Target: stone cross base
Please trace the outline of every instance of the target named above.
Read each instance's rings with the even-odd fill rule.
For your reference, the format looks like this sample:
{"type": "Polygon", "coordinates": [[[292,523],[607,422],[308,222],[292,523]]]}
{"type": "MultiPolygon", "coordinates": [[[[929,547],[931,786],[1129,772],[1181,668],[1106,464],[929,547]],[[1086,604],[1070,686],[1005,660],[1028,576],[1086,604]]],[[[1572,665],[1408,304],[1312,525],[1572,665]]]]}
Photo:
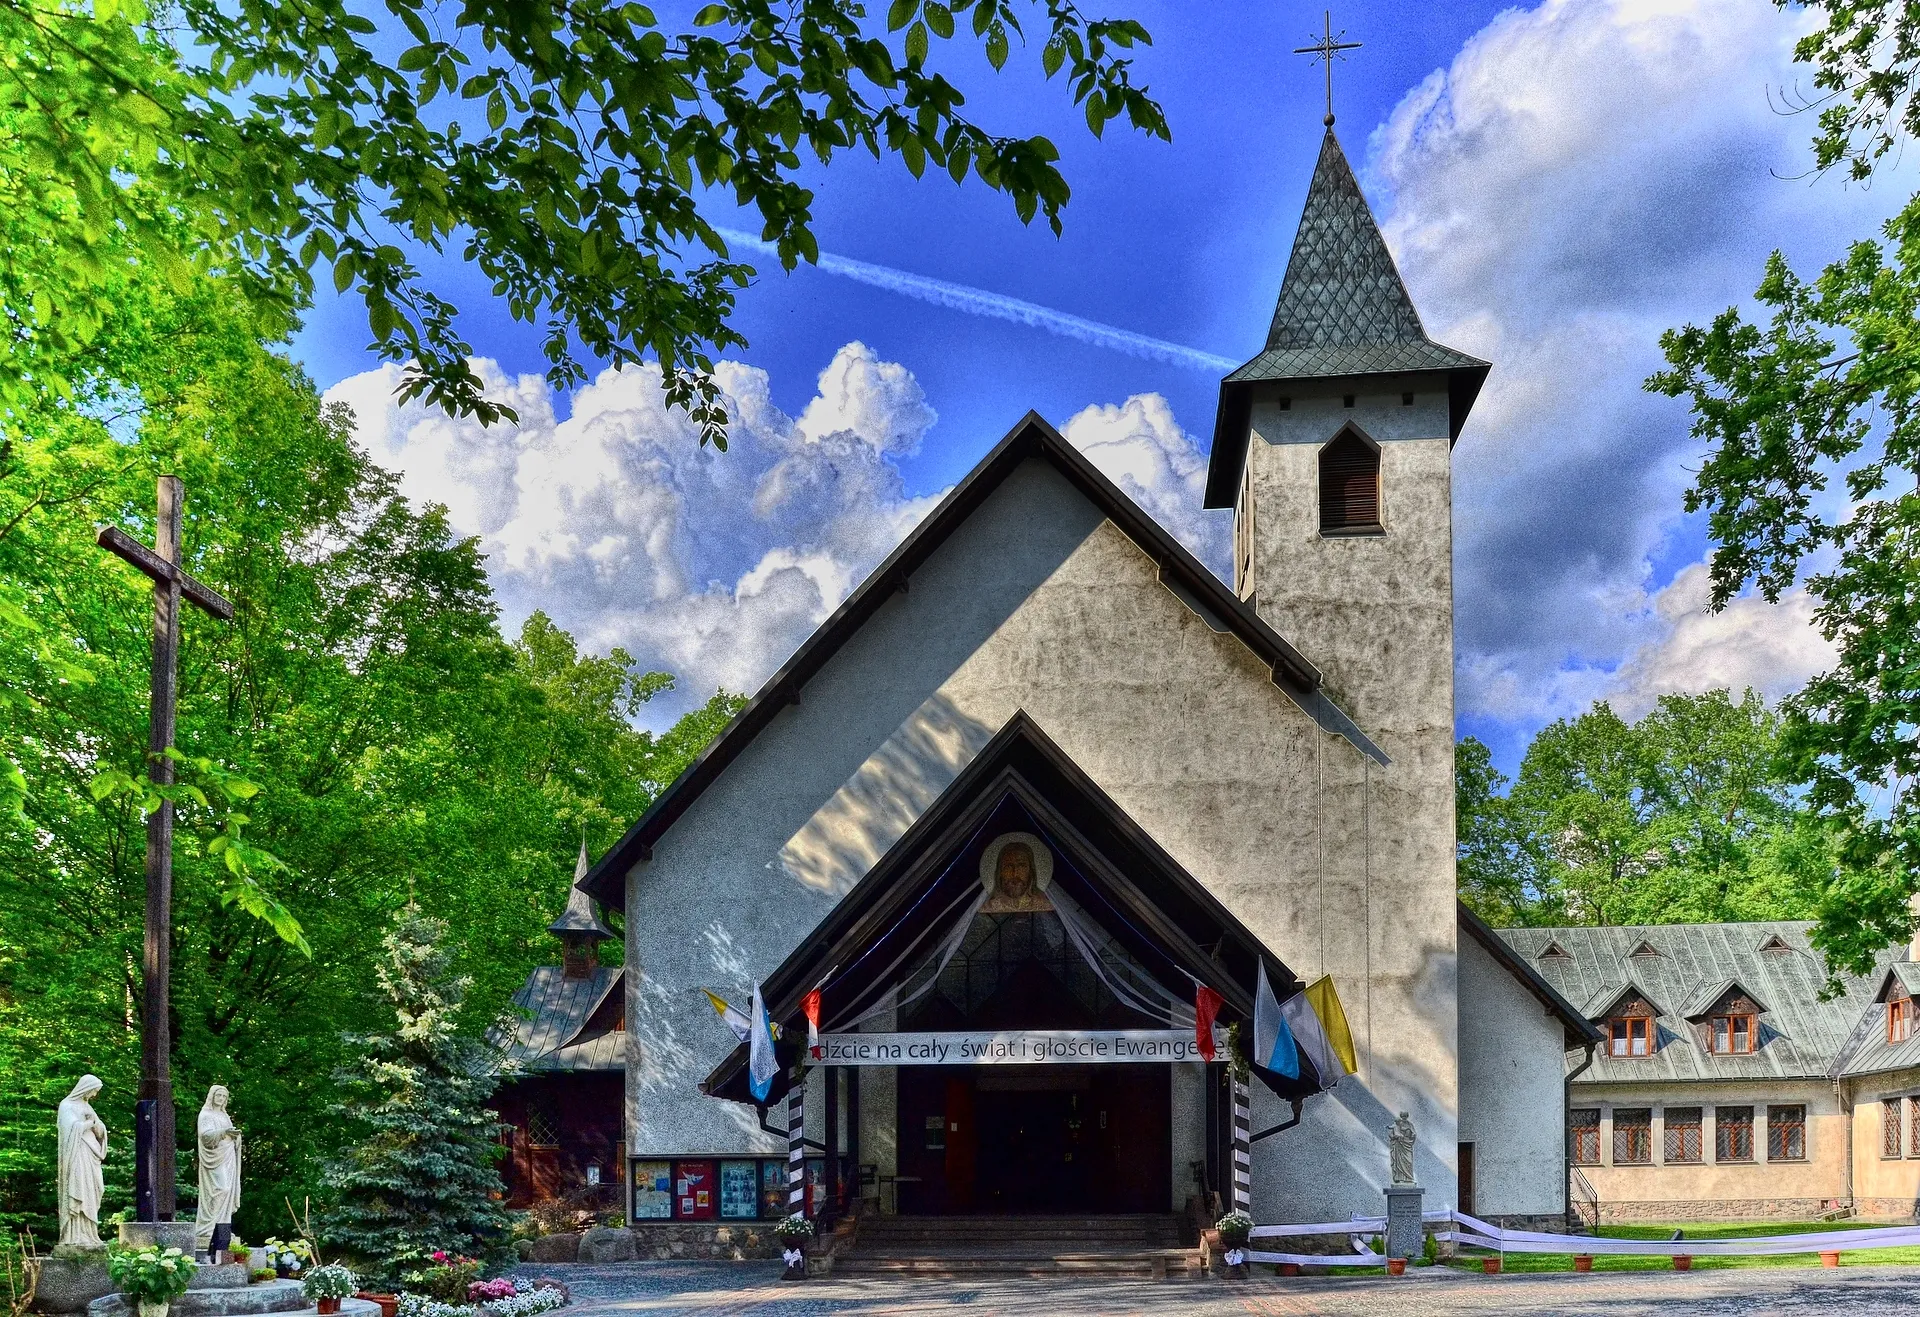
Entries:
{"type": "Polygon", "coordinates": [[[156,1246],[162,1249],[177,1248],[191,1257],[196,1249],[196,1224],[193,1220],[160,1222],[124,1222],[119,1225],[119,1241],[122,1246],[130,1248],[156,1246]]]}
{"type": "Polygon", "coordinates": [[[1391,1258],[1413,1259],[1421,1256],[1424,1246],[1424,1228],[1422,1218],[1423,1188],[1412,1184],[1399,1184],[1386,1187],[1387,1221],[1384,1244],[1386,1255],[1391,1258]]]}

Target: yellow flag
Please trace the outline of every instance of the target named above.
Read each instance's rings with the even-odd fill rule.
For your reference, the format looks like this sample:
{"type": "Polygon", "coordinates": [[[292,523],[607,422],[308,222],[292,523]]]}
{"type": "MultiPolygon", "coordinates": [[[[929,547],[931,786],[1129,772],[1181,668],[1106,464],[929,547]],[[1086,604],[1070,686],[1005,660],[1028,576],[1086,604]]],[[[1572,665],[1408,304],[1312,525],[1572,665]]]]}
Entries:
{"type": "Polygon", "coordinates": [[[1331,976],[1324,976],[1304,989],[1304,994],[1318,1019],[1333,1051],[1349,1075],[1357,1071],[1357,1057],[1350,1029],[1331,976]]]}

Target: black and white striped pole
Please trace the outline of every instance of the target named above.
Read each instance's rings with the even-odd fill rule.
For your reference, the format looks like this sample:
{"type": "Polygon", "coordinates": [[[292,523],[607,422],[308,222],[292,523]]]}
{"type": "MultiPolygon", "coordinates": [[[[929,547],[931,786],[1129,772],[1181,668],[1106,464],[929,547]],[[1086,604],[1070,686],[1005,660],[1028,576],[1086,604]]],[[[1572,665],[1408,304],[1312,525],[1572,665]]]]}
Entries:
{"type": "Polygon", "coordinates": [[[1234,1073],[1231,1077],[1232,1109],[1232,1192],[1229,1210],[1251,1213],[1251,1200],[1250,1149],[1251,1145],[1250,1094],[1247,1079],[1234,1073]]]}
{"type": "MultiPolygon", "coordinates": [[[[796,1067],[787,1099],[788,1121],[788,1217],[806,1215],[806,1152],[804,1138],[805,1112],[805,1070],[796,1067]]],[[[785,1279],[803,1279],[806,1274],[805,1246],[797,1236],[788,1242],[782,1256],[786,1264],[785,1279]]]]}

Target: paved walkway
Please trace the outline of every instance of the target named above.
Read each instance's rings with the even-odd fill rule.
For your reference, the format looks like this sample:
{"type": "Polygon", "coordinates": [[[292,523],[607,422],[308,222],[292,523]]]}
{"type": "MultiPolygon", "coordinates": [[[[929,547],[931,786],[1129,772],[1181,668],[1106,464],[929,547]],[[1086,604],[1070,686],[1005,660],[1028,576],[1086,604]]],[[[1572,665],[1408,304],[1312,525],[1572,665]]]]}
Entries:
{"type": "Polygon", "coordinates": [[[711,1317],[817,1317],[845,1313],[873,1317],[899,1317],[957,1310],[979,1317],[1090,1317],[1096,1314],[1189,1315],[1193,1317],[1424,1317],[1428,1314],[1548,1314],[1560,1317],[1658,1313],[1662,1317],[1815,1317],[1873,1317],[1920,1312],[1920,1267],[1746,1269],[1677,1274],[1669,1272],[1482,1276],[1436,1269],[1399,1278],[1281,1279],[1262,1276],[1249,1281],[925,1280],[863,1277],[782,1285],[777,1264],[670,1262],[521,1268],[523,1275],[556,1275],[573,1288],[575,1317],[666,1317],[677,1313],[711,1317]]]}

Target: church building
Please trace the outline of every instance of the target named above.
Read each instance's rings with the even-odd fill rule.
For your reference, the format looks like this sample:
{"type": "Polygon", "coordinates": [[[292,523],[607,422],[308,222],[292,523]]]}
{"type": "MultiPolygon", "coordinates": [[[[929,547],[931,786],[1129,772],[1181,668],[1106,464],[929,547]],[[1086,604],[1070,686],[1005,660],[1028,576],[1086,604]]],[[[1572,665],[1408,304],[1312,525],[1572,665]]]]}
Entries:
{"type": "MultiPolygon", "coordinates": [[[[1328,127],[1264,348],[1221,383],[1205,501],[1234,511],[1233,582],[1222,582],[1038,416],[1029,412],[802,646],[704,753],[580,880],[580,891],[625,914],[622,1150],[632,1222],[784,1216],[799,1171],[810,1211],[859,1199],[880,1215],[1177,1213],[1245,1202],[1261,1223],[1322,1221],[1382,1212],[1390,1125],[1407,1112],[1416,1131],[1413,1172],[1429,1210],[1460,1206],[1509,1222],[1561,1224],[1567,1207],[1566,1062],[1600,1034],[1529,962],[1457,904],[1455,891],[1451,457],[1490,366],[1429,340],[1338,142],[1328,127]],[[1329,977],[1352,1033],[1354,1073],[1229,1063],[1251,1046],[1262,979],[1282,1003],[1329,977]],[[707,991],[746,1013],[757,983],[779,1037],[777,1074],[759,1078],[707,991]]],[[[566,1018],[611,1015],[586,987],[566,1018]]]]}

